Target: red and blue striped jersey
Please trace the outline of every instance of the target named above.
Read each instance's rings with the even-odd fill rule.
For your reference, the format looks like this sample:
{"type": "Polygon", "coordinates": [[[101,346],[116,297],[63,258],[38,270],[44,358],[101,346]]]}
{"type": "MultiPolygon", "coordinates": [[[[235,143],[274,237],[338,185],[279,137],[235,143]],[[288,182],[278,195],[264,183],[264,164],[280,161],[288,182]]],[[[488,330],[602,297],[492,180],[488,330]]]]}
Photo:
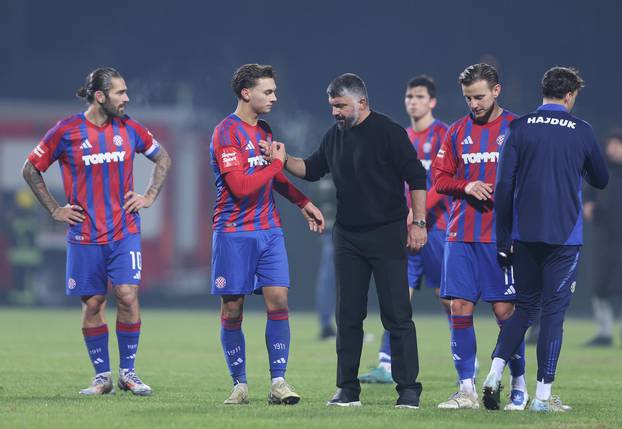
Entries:
{"type": "Polygon", "coordinates": [[[259,140],[271,141],[272,133],[265,122],[260,121],[254,126],[242,121],[236,114],[229,114],[214,130],[210,146],[211,165],[215,176],[216,194],[213,218],[213,231],[226,232],[251,231],[270,229],[281,226],[281,219],[273,197],[274,179],[270,180],[256,192],[244,198],[236,198],[226,184],[223,175],[233,171],[240,171],[249,176],[268,166],[268,162],[263,158],[258,144],[259,140]]]}
{"type": "MultiPolygon", "coordinates": [[[[451,198],[444,195],[438,194],[433,186],[431,168],[432,163],[436,156],[440,148],[448,128],[448,125],[436,118],[431,125],[424,130],[420,131],[416,131],[411,127],[406,128],[407,134],[417,153],[417,157],[421,162],[426,171],[427,177],[427,217],[426,221],[429,231],[434,229],[445,231],[449,220],[449,209],[451,202],[451,198]]],[[[410,207],[410,194],[407,193],[410,207]]]]}
{"type": "Polygon", "coordinates": [[[159,144],[145,127],[127,116],[112,119],[101,127],[89,122],[83,114],[76,114],[60,121],[46,133],[42,140],[29,155],[28,159],[39,171],[44,172],[58,159],[67,202],[82,207],[86,218],[82,223],[70,227],[67,234],[67,240],[72,243],[85,244],[105,244],[125,238],[130,234],[140,233],[140,217],[138,213],[128,213],[123,208],[125,194],[133,189],[133,161],[136,153],[142,153],[152,159],[159,151],[159,144]]]}
{"type": "MultiPolygon", "coordinates": [[[[433,163],[433,169],[449,174],[455,179],[466,183],[478,180],[494,186],[495,182],[500,149],[510,124],[517,116],[510,112],[504,110],[500,116],[492,122],[482,125],[475,124],[470,114],[457,121],[450,126],[437,156],[433,163]]],[[[493,210],[494,206],[493,200],[481,201],[464,194],[455,195],[452,202],[450,213],[450,218],[446,236],[447,241],[491,243],[496,241],[496,235],[493,210]]]]}

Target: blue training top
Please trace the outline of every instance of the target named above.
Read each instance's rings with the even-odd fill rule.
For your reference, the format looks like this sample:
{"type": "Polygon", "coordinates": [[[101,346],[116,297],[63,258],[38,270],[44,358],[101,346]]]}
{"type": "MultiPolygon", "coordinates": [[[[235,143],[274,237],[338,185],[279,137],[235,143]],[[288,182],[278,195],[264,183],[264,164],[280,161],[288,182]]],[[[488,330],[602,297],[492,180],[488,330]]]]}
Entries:
{"type": "Polygon", "coordinates": [[[495,203],[497,246],[499,250],[509,250],[513,240],[561,245],[583,245],[582,230],[582,176],[592,186],[602,189],[607,185],[609,175],[603,155],[591,126],[567,112],[563,105],[546,104],[512,122],[501,150],[494,193],[495,203]]]}

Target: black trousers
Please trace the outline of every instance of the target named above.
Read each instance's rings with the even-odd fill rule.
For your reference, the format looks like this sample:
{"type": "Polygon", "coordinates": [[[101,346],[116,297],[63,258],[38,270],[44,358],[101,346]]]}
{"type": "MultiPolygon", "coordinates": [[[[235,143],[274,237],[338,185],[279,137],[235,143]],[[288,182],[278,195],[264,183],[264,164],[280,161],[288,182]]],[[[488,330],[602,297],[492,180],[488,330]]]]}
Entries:
{"type": "Polygon", "coordinates": [[[348,229],[336,223],[333,233],[336,277],[337,369],[337,387],[361,392],[358,376],[363,340],[363,321],[366,317],[369,285],[372,273],[375,279],[383,326],[390,334],[390,343],[392,354],[392,375],[397,384],[397,391],[421,388],[417,380],[419,369],[416,329],[412,319],[412,308],[410,303],[407,276],[407,251],[406,244],[407,230],[405,221],[399,221],[372,228],[362,229],[348,229]]]}

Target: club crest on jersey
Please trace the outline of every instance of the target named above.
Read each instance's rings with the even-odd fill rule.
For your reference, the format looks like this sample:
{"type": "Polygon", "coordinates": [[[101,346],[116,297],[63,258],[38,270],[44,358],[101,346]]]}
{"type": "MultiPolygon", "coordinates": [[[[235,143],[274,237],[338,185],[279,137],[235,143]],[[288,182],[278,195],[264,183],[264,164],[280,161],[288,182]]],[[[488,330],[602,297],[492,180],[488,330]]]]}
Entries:
{"type": "Polygon", "coordinates": [[[82,156],[82,160],[86,166],[94,165],[113,162],[116,163],[120,162],[124,162],[125,155],[126,151],[117,151],[113,152],[109,152],[93,154],[85,155],[82,156]]]}
{"type": "Polygon", "coordinates": [[[123,144],[123,138],[119,135],[114,135],[113,139],[113,143],[118,147],[122,146],[123,144]]]}
{"type": "Polygon", "coordinates": [[[497,145],[500,146],[503,144],[505,137],[505,135],[499,135],[496,140],[497,145]]]}
{"type": "Polygon", "coordinates": [[[215,279],[215,282],[214,282],[217,289],[223,289],[226,285],[226,279],[222,276],[220,276],[215,279]]]}
{"type": "Polygon", "coordinates": [[[256,156],[254,157],[249,157],[248,160],[250,167],[253,167],[260,166],[268,164],[268,161],[262,156],[256,156]]]}
{"type": "Polygon", "coordinates": [[[76,283],[75,279],[71,278],[69,278],[68,283],[68,289],[72,290],[76,287],[76,283]]]}
{"type": "Polygon", "coordinates": [[[224,151],[226,152],[222,152],[221,157],[222,162],[225,169],[226,168],[236,166],[240,166],[240,163],[236,152],[228,152],[224,151]]]}
{"type": "Polygon", "coordinates": [[[432,144],[428,141],[427,141],[422,145],[422,149],[425,154],[430,153],[432,148],[432,144]]]}

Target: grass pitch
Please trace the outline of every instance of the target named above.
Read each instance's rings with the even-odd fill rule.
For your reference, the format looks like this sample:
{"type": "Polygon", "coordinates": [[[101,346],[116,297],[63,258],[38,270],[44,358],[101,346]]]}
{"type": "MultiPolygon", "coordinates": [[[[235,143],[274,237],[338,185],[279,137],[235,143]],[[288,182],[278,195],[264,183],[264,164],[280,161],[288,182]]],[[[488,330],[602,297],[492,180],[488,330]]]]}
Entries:
{"type": "MultiPolygon", "coordinates": [[[[143,327],[137,362],[138,373],[154,390],[154,396],[144,398],[121,392],[103,397],[80,397],[77,392],[88,385],[92,372],[81,337],[79,310],[21,310],[0,308],[0,428],[248,428],[340,428],[504,428],[622,428],[620,389],[622,364],[620,344],[608,349],[586,349],[580,346],[594,332],[591,323],[585,320],[571,320],[566,323],[565,335],[554,392],[575,409],[572,413],[547,415],[524,412],[453,411],[436,409],[436,405],[455,391],[455,374],[449,352],[449,335],[446,321],[442,316],[416,317],[421,365],[420,379],[424,387],[420,410],[393,409],[396,393],[392,385],[364,385],[361,397],[364,406],[352,409],[330,408],[324,405],[335,391],[335,341],[318,341],[316,317],[312,314],[291,312],[292,340],[288,378],[303,398],[297,406],[268,406],[266,400],[269,387],[267,355],[264,343],[265,314],[246,312],[243,324],[246,336],[249,384],[251,404],[247,406],[226,406],[221,403],[229,394],[231,387],[219,340],[219,316],[216,312],[143,310],[143,327]]],[[[483,305],[476,320],[479,359],[482,365],[478,385],[489,369],[489,355],[496,338],[496,326],[483,305]]],[[[381,331],[378,315],[371,314],[366,321],[366,333],[374,333],[375,339],[365,343],[360,371],[375,363],[381,331]]],[[[118,361],[113,312],[109,310],[110,348],[113,371],[116,378],[118,361]]],[[[535,349],[529,346],[527,375],[529,394],[535,390],[535,349]]]]}

